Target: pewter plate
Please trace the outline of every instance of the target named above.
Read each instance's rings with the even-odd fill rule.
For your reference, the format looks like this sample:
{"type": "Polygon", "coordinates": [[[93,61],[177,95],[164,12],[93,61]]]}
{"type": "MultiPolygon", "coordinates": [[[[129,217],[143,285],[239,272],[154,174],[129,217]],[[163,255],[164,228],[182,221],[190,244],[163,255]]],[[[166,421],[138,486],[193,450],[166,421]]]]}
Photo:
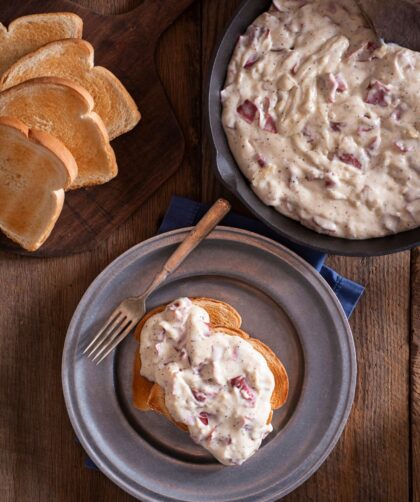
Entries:
{"type": "Polygon", "coordinates": [[[188,231],[184,229],[161,235],[135,246],[109,265],[90,286],[77,308],[68,331],[63,353],[62,376],[64,395],[71,422],[83,447],[102,472],[123,489],[143,501],[183,501],[206,502],[233,501],[269,501],[278,499],[297,487],[316,471],[335,445],[345,425],[352,404],[356,379],[356,360],[352,334],[340,304],[326,282],[302,259],[286,248],[268,239],[246,231],[218,227],[191,255],[166,284],[149,299],[148,309],[181,296],[207,296],[229,302],[242,314],[244,329],[270,346],[283,361],[290,377],[290,395],[284,407],[274,413],[273,431],[256,454],[240,467],[224,467],[165,419],[153,413],[136,410],[131,403],[132,365],[136,342],[129,336],[106,361],[98,367],[81,354],[89,341],[119,301],[142,291],[188,231]]]}

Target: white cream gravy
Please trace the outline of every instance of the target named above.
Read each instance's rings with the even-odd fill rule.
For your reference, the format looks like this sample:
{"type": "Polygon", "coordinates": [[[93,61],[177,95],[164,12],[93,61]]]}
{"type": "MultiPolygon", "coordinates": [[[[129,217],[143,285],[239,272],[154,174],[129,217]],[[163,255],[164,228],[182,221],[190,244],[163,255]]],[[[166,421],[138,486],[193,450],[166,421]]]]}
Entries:
{"type": "Polygon", "coordinates": [[[140,355],[141,359],[141,374],[150,381],[158,383],[164,390],[166,405],[172,417],[177,421],[187,425],[192,439],[206,449],[222,463],[228,465],[240,465],[258,450],[264,437],[272,431],[272,425],[267,423],[271,413],[271,398],[274,388],[274,378],[263,356],[242,338],[215,331],[210,327],[208,312],[195,305],[187,298],[181,298],[168,305],[164,311],[151,317],[145,324],[141,333],[140,355]]]}
{"type": "Polygon", "coordinates": [[[319,232],[346,238],[359,239],[382,236],[420,226],[420,54],[388,43],[378,46],[353,0],[275,0],[270,11],[260,16],[239,40],[230,64],[225,88],[222,92],[223,122],[231,149],[241,169],[250,181],[253,189],[265,204],[319,232]]]}

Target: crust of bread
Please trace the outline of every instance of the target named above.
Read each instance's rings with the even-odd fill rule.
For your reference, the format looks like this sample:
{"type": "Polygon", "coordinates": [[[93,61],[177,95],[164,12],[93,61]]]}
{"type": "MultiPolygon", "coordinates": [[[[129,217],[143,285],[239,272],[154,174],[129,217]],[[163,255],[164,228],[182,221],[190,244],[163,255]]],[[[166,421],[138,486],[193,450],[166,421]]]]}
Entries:
{"type": "Polygon", "coordinates": [[[94,67],[94,49],[89,42],[78,39],[67,39],[52,42],[25,56],[19,60],[4,73],[0,82],[0,89],[3,90],[30,79],[45,76],[66,78],[83,86],[92,96],[95,102],[94,111],[102,118],[111,140],[135,127],[141,118],[139,111],[133,99],[118,78],[107,69],[99,66],[94,67]]]}
{"type": "Polygon", "coordinates": [[[22,122],[14,117],[2,116],[0,120],[0,136],[3,141],[3,146],[0,150],[0,161],[3,153],[5,160],[0,163],[0,229],[11,239],[29,251],[35,251],[43,244],[50,234],[61,212],[64,201],[64,191],[73,181],[77,175],[77,164],[72,155],[61,142],[49,134],[29,128],[22,122]]]}
{"type": "MultiPolygon", "coordinates": [[[[251,337],[240,328],[241,318],[238,312],[229,304],[216,300],[201,297],[191,299],[193,303],[205,309],[209,314],[213,330],[233,336],[238,336],[252,344],[255,349],[262,354],[274,376],[275,386],[271,400],[272,409],[278,409],[283,405],[287,398],[289,385],[287,373],[283,365],[273,351],[259,340],[251,337]],[[220,323],[221,318],[224,322],[220,323]]],[[[164,390],[159,385],[148,380],[140,374],[141,366],[140,352],[136,349],[133,372],[133,404],[143,411],[154,411],[164,416],[182,430],[187,431],[187,425],[174,421],[165,404],[164,390]]],[[[146,322],[154,315],[163,311],[167,305],[163,305],[156,308],[147,314],[140,322],[135,331],[135,340],[140,341],[141,332],[146,322]]],[[[271,411],[267,424],[271,422],[273,416],[271,411]]]]}
{"type": "Polygon", "coordinates": [[[53,41],[71,38],[81,38],[83,29],[83,22],[81,18],[75,14],[70,12],[61,12],[57,13],[35,14],[20,17],[11,22],[7,28],[0,22],[0,48],[1,52],[0,67],[0,75],[4,73],[8,68],[25,55],[36,50],[42,46],[53,41]]]}
{"type": "Polygon", "coordinates": [[[115,154],[109,142],[109,138],[105,127],[100,117],[93,111],[94,103],[92,96],[81,86],[68,80],[55,77],[42,77],[23,82],[0,93],[0,115],[15,116],[31,128],[39,129],[56,137],[66,146],[76,160],[78,167],[78,175],[69,188],[72,189],[105,183],[117,175],[118,171],[115,154]]]}

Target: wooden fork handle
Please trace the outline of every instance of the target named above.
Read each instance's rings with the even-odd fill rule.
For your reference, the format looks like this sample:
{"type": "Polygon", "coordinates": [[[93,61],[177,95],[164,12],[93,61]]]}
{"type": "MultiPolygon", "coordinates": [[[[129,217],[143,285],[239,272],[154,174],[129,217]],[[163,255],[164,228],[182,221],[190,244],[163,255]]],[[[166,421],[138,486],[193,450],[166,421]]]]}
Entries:
{"type": "Polygon", "coordinates": [[[230,210],[231,206],[227,200],[223,199],[218,199],[188,235],[166,262],[162,269],[157,275],[147,290],[147,296],[151,293],[161,284],[165,281],[167,277],[179,267],[187,257],[198,245],[216,226],[230,210]]]}

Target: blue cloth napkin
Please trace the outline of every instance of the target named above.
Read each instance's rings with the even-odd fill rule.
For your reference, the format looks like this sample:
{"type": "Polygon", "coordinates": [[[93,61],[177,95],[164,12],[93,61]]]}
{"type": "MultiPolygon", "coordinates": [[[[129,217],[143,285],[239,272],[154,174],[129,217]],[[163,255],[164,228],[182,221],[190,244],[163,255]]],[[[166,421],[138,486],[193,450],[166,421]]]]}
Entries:
{"type": "MultiPolygon", "coordinates": [[[[229,213],[221,223],[222,225],[245,229],[268,237],[286,246],[298,254],[314,267],[324,278],[331,287],[337,296],[347,316],[350,317],[364,291],[362,286],[352,281],[341,276],[336,272],[330,268],[324,265],[327,255],[293,243],[277,234],[268,227],[257,220],[233,213],[229,213]]],[[[159,229],[158,233],[162,233],[177,229],[195,225],[208,209],[209,205],[204,204],[185,198],[174,196],[166,213],[159,229]]],[[[97,470],[96,466],[89,457],[85,457],[85,466],[89,469],[97,470]]]]}
{"type": "MultiPolygon", "coordinates": [[[[221,224],[227,226],[244,229],[266,236],[276,241],[292,250],[303,258],[315,268],[328,283],[336,295],[343,307],[345,313],[349,318],[352,313],[364,291],[364,287],[340,275],[330,268],[324,265],[327,255],[309,248],[295,244],[279,235],[264,224],[257,220],[250,218],[231,212],[224,219],[221,224]]],[[[209,205],[204,204],[185,198],[174,196],[166,213],[159,229],[159,233],[163,233],[176,229],[195,225],[208,209],[209,205]]]]}

